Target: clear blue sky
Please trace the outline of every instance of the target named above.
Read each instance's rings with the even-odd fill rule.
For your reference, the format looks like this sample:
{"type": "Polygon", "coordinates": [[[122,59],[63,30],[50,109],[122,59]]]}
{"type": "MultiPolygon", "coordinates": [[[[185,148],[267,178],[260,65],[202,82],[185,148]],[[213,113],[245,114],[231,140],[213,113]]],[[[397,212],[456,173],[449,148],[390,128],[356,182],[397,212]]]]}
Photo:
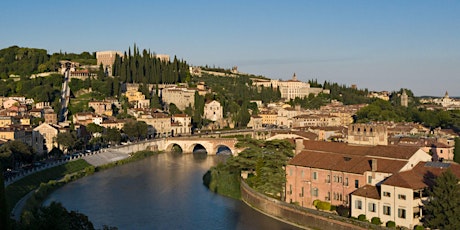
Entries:
{"type": "Polygon", "coordinates": [[[300,80],[316,79],[320,82],[329,81],[348,85],[355,84],[360,88],[379,91],[384,90],[391,91],[409,87],[418,96],[426,95],[443,96],[446,90],[452,96],[460,96],[460,1],[435,0],[431,1],[366,1],[310,1],[306,0],[292,1],[269,0],[261,1],[242,0],[222,1],[142,1],[138,0],[120,1],[113,0],[73,1],[40,1],[2,0],[0,4],[0,49],[14,45],[46,49],[50,53],[61,51],[79,53],[85,51],[116,50],[125,51],[135,43],[142,49],[149,49],[154,52],[175,55],[193,65],[205,65],[229,68],[235,65],[243,72],[262,75],[275,79],[290,79],[294,71],[300,80]]]}

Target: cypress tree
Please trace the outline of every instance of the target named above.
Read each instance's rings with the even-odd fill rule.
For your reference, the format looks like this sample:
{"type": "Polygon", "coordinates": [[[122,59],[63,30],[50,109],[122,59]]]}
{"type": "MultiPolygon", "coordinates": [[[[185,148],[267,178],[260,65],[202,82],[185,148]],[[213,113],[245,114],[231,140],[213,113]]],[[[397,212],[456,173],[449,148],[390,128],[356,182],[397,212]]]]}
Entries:
{"type": "Polygon", "coordinates": [[[454,154],[454,160],[456,163],[460,163],[460,138],[456,137],[455,139],[454,154]]]}
{"type": "Polygon", "coordinates": [[[430,202],[425,205],[426,214],[424,222],[424,225],[432,229],[447,229],[445,230],[453,229],[451,230],[458,229],[460,225],[460,187],[458,178],[454,175],[450,169],[448,169],[435,179],[435,184],[429,189],[430,202]]]}
{"type": "MultiPolygon", "coordinates": [[[[0,229],[10,229],[11,226],[9,224],[10,221],[9,216],[6,199],[5,195],[5,191],[3,174],[2,172],[0,175],[0,229]]],[[[2,168],[0,165],[0,169],[2,169],[2,168]]],[[[0,171],[3,172],[3,171],[4,170],[0,171]]]]}

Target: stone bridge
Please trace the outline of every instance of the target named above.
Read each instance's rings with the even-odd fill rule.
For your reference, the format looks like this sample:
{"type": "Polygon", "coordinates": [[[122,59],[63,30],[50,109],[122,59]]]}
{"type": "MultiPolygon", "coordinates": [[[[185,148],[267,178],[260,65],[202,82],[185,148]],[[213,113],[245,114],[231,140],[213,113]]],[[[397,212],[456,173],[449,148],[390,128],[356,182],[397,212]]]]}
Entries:
{"type": "Polygon", "coordinates": [[[202,146],[206,151],[208,155],[216,155],[218,152],[220,147],[225,147],[229,149],[232,155],[237,155],[244,149],[239,149],[235,147],[237,142],[236,138],[214,138],[192,137],[172,137],[168,138],[164,138],[140,142],[118,147],[118,150],[128,153],[133,152],[149,149],[150,150],[167,151],[171,151],[175,145],[176,146],[180,147],[183,153],[193,153],[193,152],[197,146],[202,146]]]}

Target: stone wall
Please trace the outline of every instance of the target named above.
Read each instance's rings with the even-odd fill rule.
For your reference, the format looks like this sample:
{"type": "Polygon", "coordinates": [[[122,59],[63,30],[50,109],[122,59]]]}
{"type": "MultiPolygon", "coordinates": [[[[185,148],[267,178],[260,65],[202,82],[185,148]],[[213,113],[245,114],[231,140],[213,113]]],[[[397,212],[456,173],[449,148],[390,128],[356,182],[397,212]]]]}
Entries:
{"type": "Polygon", "coordinates": [[[293,204],[289,204],[263,195],[255,191],[251,188],[241,179],[241,195],[244,202],[250,206],[266,214],[290,223],[307,228],[320,229],[343,230],[368,229],[386,229],[386,228],[359,221],[343,217],[333,214],[305,208],[293,204]]]}

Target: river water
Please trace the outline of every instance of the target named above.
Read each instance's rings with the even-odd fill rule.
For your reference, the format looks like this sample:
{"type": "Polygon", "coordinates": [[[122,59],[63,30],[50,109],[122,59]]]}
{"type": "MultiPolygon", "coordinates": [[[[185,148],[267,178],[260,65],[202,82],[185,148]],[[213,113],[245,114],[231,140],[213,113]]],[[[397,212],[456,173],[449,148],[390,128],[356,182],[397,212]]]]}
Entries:
{"type": "Polygon", "coordinates": [[[202,176],[208,169],[223,158],[216,156],[210,156],[194,154],[183,154],[164,153],[149,158],[103,171],[68,184],[51,194],[44,204],[48,204],[52,201],[60,201],[68,210],[75,210],[88,216],[96,228],[100,228],[104,225],[113,226],[122,229],[227,229],[299,229],[264,215],[247,206],[243,202],[221,196],[209,191],[202,183],[202,176]]]}

